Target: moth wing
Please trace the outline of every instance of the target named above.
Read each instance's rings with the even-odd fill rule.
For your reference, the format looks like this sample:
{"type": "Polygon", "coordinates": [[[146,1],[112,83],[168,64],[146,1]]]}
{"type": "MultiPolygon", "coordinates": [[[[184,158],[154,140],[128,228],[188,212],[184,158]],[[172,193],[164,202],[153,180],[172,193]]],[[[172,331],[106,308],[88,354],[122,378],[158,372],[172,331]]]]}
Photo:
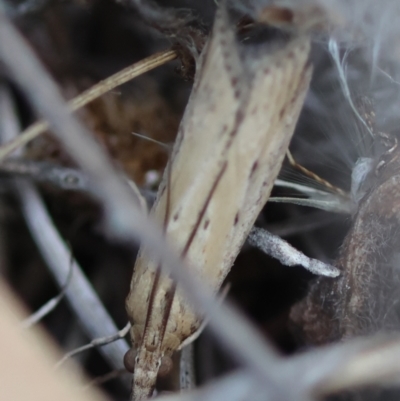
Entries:
{"type": "MultiPolygon", "coordinates": [[[[204,201],[220,171],[227,140],[226,133],[232,130],[239,103],[234,100],[242,83],[243,69],[236,46],[234,34],[229,28],[226,15],[221,15],[216,20],[211,38],[202,54],[199,68],[191,95],[181,123],[169,166],[165,170],[164,177],[151,213],[162,225],[167,218],[165,230],[167,238],[178,251],[183,252],[195,227],[199,211],[204,206],[204,201]]],[[[136,324],[145,324],[151,291],[158,264],[150,259],[145,250],[141,249],[135,265],[131,286],[131,290],[126,303],[129,315],[136,324]]],[[[157,325],[162,325],[162,312],[166,298],[166,293],[171,289],[172,281],[164,276],[160,282],[153,306],[159,311],[152,314],[154,319],[158,319],[157,325]]],[[[192,261],[192,266],[202,268],[202,261],[198,259],[192,261]]]]}
{"type": "Polygon", "coordinates": [[[312,68],[309,62],[310,42],[308,37],[304,36],[288,42],[284,48],[271,54],[263,54],[249,66],[254,72],[251,94],[245,112],[247,116],[240,128],[230,154],[232,170],[232,184],[241,173],[242,185],[236,185],[232,197],[237,201],[237,213],[234,220],[234,224],[226,237],[226,241],[229,246],[225,247],[224,262],[224,268],[229,269],[235,259],[258,215],[267,201],[276,178],[282,165],[283,159],[294,131],[311,79],[312,68]],[[237,155],[241,156],[240,160],[237,155]]]}
{"type": "MultiPolygon", "coordinates": [[[[183,205],[179,212],[179,218],[191,219],[191,226],[196,228],[195,238],[192,245],[188,248],[186,257],[191,265],[197,269],[197,273],[216,290],[220,287],[261,209],[267,200],[295,127],[311,77],[311,68],[308,62],[310,46],[308,38],[302,38],[288,43],[286,47],[277,53],[262,56],[256,60],[250,55],[251,64],[247,66],[243,62],[244,70],[241,76],[242,82],[231,95],[229,102],[238,104],[231,129],[221,132],[226,137],[215,144],[219,157],[208,161],[213,166],[204,166],[196,179],[191,182],[192,186],[182,197],[185,201],[187,216],[183,211],[183,205]],[[203,206],[207,206],[200,222],[196,227],[196,222],[203,206]],[[243,90],[246,84],[248,92],[237,95],[237,90],[243,90]],[[196,209],[190,210],[191,202],[198,205],[196,209]],[[211,199],[207,199],[212,187],[214,188],[211,199]],[[217,173],[221,171],[222,166],[226,167],[219,178],[217,173]],[[219,180],[215,188],[210,186],[216,183],[217,177],[219,180]]],[[[186,319],[189,312],[184,298],[177,298],[173,307],[181,312],[186,309],[186,319]]],[[[187,326],[182,332],[193,330],[184,319],[181,324],[187,326]]]]}

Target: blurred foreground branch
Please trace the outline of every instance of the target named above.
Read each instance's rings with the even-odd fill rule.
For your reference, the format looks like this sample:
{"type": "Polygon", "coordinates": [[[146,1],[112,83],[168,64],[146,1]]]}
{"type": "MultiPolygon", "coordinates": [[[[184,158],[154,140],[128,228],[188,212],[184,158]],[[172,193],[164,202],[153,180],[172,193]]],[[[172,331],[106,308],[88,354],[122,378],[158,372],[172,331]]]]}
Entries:
{"type": "MultiPolygon", "coordinates": [[[[18,179],[15,183],[25,219],[35,241],[52,274],[60,287],[64,285],[72,267],[73,273],[68,286],[65,290],[66,296],[87,335],[92,339],[114,334],[118,329],[101,302],[93,288],[85,276],[76,260],[71,260],[71,252],[62,239],[54,225],[39,194],[32,184],[24,180],[18,179]]],[[[18,134],[18,126],[9,95],[3,86],[0,91],[0,121],[2,125],[0,129],[3,138],[10,138],[18,134]]],[[[120,341],[103,347],[100,351],[113,367],[117,369],[121,368],[124,354],[129,349],[126,341],[120,341]]]]}

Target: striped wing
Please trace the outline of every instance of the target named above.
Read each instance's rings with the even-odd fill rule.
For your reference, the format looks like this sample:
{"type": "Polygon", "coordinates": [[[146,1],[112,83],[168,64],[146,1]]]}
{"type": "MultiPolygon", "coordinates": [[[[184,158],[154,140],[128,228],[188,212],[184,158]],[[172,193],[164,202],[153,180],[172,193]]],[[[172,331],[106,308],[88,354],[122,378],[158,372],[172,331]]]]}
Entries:
{"type": "MultiPolygon", "coordinates": [[[[278,49],[268,49],[264,46],[242,47],[238,45],[224,12],[220,9],[210,41],[204,51],[194,87],[180,129],[171,160],[170,174],[166,173],[152,213],[161,223],[165,222],[165,231],[168,239],[181,253],[194,273],[210,284],[217,292],[257,217],[267,200],[295,127],[310,80],[311,68],[308,63],[310,46],[308,36],[288,41],[278,49]]],[[[159,342],[163,352],[171,352],[198,328],[200,321],[188,305],[185,299],[169,278],[161,275],[156,290],[152,289],[158,265],[147,257],[145,250],[141,250],[135,269],[127,304],[128,311],[134,323],[132,334],[135,343],[159,342]]]]}

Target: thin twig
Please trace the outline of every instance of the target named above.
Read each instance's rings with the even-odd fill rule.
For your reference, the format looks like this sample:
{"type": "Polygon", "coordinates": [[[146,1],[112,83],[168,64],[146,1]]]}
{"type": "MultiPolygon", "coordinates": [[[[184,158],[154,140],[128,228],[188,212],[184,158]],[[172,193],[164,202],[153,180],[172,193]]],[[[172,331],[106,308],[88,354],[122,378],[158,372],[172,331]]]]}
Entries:
{"type": "Polygon", "coordinates": [[[331,277],[337,277],[341,272],[335,267],[318,260],[310,258],[305,255],[293,247],[286,241],[277,236],[270,233],[266,230],[259,228],[253,228],[248,237],[248,241],[251,245],[256,247],[268,255],[279,260],[284,266],[294,266],[298,265],[302,266],[306,269],[315,274],[331,277]]]}
{"type": "Polygon", "coordinates": [[[31,315],[26,319],[21,322],[21,327],[24,329],[29,328],[38,323],[42,319],[55,309],[64,297],[67,289],[72,277],[73,269],[72,259],[71,261],[70,268],[66,282],[62,288],[59,294],[55,297],[54,297],[44,304],[41,308],[31,315]]]}
{"type": "Polygon", "coordinates": [[[157,401],[193,401],[197,400],[218,401],[222,400],[239,401],[248,399],[255,400],[271,401],[278,398],[274,388],[260,388],[261,386],[254,379],[249,372],[240,371],[225,376],[222,378],[207,385],[200,389],[195,390],[191,392],[184,392],[180,394],[165,395],[156,398],[157,401]]]}
{"type": "MultiPolygon", "coordinates": [[[[322,398],[340,391],[352,389],[363,386],[380,385],[400,385],[400,336],[379,336],[367,339],[358,339],[345,343],[326,346],[294,357],[289,358],[276,365],[276,370],[284,382],[297,389],[298,394],[310,394],[322,398]]],[[[272,400],[275,395],[271,389],[258,393],[257,383],[245,369],[226,376],[203,388],[192,393],[159,397],[159,401],[186,401],[204,399],[208,401],[226,399],[231,400],[240,399],[259,399],[256,395],[260,395],[262,400],[272,400]]]]}
{"type": "MultiPolygon", "coordinates": [[[[95,195],[91,187],[88,179],[84,173],[78,169],[65,167],[49,162],[27,160],[22,158],[11,158],[0,163],[0,173],[6,173],[29,178],[36,182],[50,184],[55,186],[63,190],[72,190],[86,193],[88,195],[95,195]]],[[[154,192],[146,189],[140,188],[130,179],[121,173],[131,189],[140,202],[142,210],[147,212],[148,206],[153,204],[156,196],[154,192]]]]}
{"type": "Polygon", "coordinates": [[[286,375],[287,380],[291,380],[290,377],[298,377],[297,387],[300,392],[304,391],[321,398],[334,393],[363,386],[388,385],[400,386],[400,338],[398,334],[390,336],[380,335],[370,338],[358,338],[345,343],[331,345],[319,348],[313,351],[298,355],[287,360],[281,365],[282,373],[286,375]]]}
{"type": "MultiPolygon", "coordinates": [[[[364,386],[381,385],[385,386],[392,385],[400,385],[400,336],[385,336],[379,335],[372,338],[357,339],[344,343],[326,346],[286,359],[276,365],[276,370],[281,377],[283,382],[289,383],[292,387],[296,388],[299,394],[310,394],[322,398],[342,391],[364,386]]],[[[159,401],[185,401],[201,399],[206,399],[207,401],[225,399],[233,400],[229,394],[240,395],[239,399],[257,399],[257,384],[247,370],[243,369],[218,380],[206,387],[193,393],[160,397],[159,401]],[[215,394],[219,394],[219,399],[215,394]]],[[[274,393],[263,389],[261,400],[274,399],[274,393]]]]}
{"type": "MultiPolygon", "coordinates": [[[[19,181],[17,186],[21,202],[23,213],[33,237],[53,275],[59,284],[64,282],[68,267],[69,251],[56,230],[50,218],[43,202],[36,190],[27,182],[19,181]]],[[[108,314],[90,283],[82,271],[81,267],[74,260],[73,267],[75,272],[72,278],[70,286],[65,290],[69,302],[85,331],[90,338],[96,338],[115,333],[118,329],[108,314]]],[[[114,368],[121,368],[123,357],[129,348],[126,342],[117,342],[101,349],[102,353],[114,368]]]]}
{"type": "Polygon", "coordinates": [[[69,359],[74,356],[87,350],[94,348],[103,346],[114,342],[124,338],[128,333],[131,327],[130,321],[126,326],[118,332],[108,336],[97,338],[93,340],[89,343],[75,349],[65,354],[61,360],[55,365],[55,368],[58,368],[69,359]]]}
{"type": "MultiPolygon", "coordinates": [[[[167,50],[155,54],[140,61],[126,68],[98,83],[73,99],[68,104],[71,111],[75,111],[86,105],[104,94],[129,81],[176,58],[178,54],[172,50],[167,50]]],[[[25,145],[29,142],[45,132],[49,129],[49,122],[41,120],[33,124],[24,131],[16,138],[12,141],[7,143],[0,148],[0,161],[18,148],[25,145]]]]}
{"type": "MultiPolygon", "coordinates": [[[[66,290],[66,296],[87,335],[91,338],[97,338],[117,332],[117,327],[108,314],[91,285],[83,273],[81,268],[75,260],[71,260],[70,251],[54,226],[42,200],[34,187],[24,180],[16,180],[16,185],[26,222],[39,249],[51,272],[60,286],[64,284],[71,268],[75,271],[66,290]]],[[[3,89],[0,93],[1,105],[1,115],[0,122],[5,124],[1,127],[5,136],[17,135],[19,131],[15,115],[12,111],[11,99],[3,89]],[[15,121],[11,125],[10,121],[15,121]],[[10,132],[10,128],[15,130],[10,132]]],[[[121,341],[107,346],[101,349],[102,353],[112,366],[117,369],[121,368],[124,354],[129,348],[126,342],[121,341]]]]}
{"type": "Polygon", "coordinates": [[[90,190],[86,176],[82,172],[77,169],[64,167],[48,162],[26,160],[21,158],[16,159],[11,158],[0,163],[0,173],[6,173],[29,178],[37,182],[45,183],[49,183],[65,190],[88,191],[90,190]]]}

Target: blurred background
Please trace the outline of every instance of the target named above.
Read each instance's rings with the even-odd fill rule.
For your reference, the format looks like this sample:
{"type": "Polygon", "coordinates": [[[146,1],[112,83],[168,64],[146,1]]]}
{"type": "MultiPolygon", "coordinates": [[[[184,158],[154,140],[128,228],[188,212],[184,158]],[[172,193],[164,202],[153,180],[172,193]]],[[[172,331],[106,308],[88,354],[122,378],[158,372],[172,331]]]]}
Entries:
{"type": "MultiPolygon", "coordinates": [[[[6,10],[61,87],[66,98],[70,99],[100,80],[139,60],[176,45],[189,27],[201,36],[210,31],[216,6],[213,0],[161,1],[154,7],[161,12],[154,16],[127,0],[31,0],[23,1],[5,0],[6,10]],[[161,24],[169,15],[177,23],[161,24]]],[[[77,113],[127,176],[151,197],[155,195],[163,169],[168,159],[168,151],[162,144],[170,146],[173,142],[192,86],[191,77],[184,74],[179,60],[170,62],[110,92],[77,113]],[[132,134],[139,134],[162,143],[156,143],[132,134]]],[[[359,157],[373,153],[372,145],[365,137],[365,130],[354,115],[343,94],[337,70],[329,54],[326,37],[317,34],[313,47],[314,79],[290,148],[296,161],[346,191],[350,189],[352,168],[359,157]]],[[[79,191],[68,191],[46,182],[37,183],[35,175],[27,178],[37,184],[55,224],[118,327],[123,327],[127,321],[124,303],[129,287],[135,255],[131,249],[113,241],[102,224],[102,209],[86,194],[79,191]]],[[[246,244],[226,280],[231,286],[228,296],[284,354],[290,354],[304,347],[292,334],[288,318],[291,307],[306,295],[309,283],[316,277],[300,267],[287,267],[246,244]]],[[[34,311],[60,292],[27,227],[13,183],[16,172],[2,172],[0,191],[0,271],[30,310],[34,311]]],[[[333,264],[353,217],[313,208],[281,203],[269,203],[259,217],[257,224],[284,238],[307,255],[333,264]]],[[[353,52],[341,54],[346,58],[346,76],[355,98],[368,95],[375,103],[378,124],[390,132],[395,132],[398,85],[392,69],[397,61],[395,51],[388,56],[385,50],[390,43],[383,34],[378,54],[371,54],[371,43],[379,39],[371,30],[371,34],[356,49],[352,49],[354,34],[339,39],[353,52]]],[[[41,323],[63,350],[69,351],[89,342],[68,302],[64,300],[41,323]]],[[[198,381],[203,383],[235,367],[234,360],[222,351],[206,329],[195,346],[198,381]]],[[[22,158],[27,162],[48,162],[59,167],[76,167],[49,133],[28,144],[22,158]]],[[[37,119],[25,98],[0,65],[0,79],[12,93],[20,122],[24,128],[37,119]]],[[[112,369],[95,349],[74,357],[91,379],[110,373],[112,369]]],[[[305,185],[318,186],[312,180],[294,169],[285,161],[280,178],[305,185]]],[[[103,385],[113,400],[126,400],[129,392],[116,378],[103,385]]],[[[245,17],[252,19],[250,3],[232,2],[232,6],[245,17]]],[[[302,197],[295,191],[275,188],[272,196],[302,197]]]]}

